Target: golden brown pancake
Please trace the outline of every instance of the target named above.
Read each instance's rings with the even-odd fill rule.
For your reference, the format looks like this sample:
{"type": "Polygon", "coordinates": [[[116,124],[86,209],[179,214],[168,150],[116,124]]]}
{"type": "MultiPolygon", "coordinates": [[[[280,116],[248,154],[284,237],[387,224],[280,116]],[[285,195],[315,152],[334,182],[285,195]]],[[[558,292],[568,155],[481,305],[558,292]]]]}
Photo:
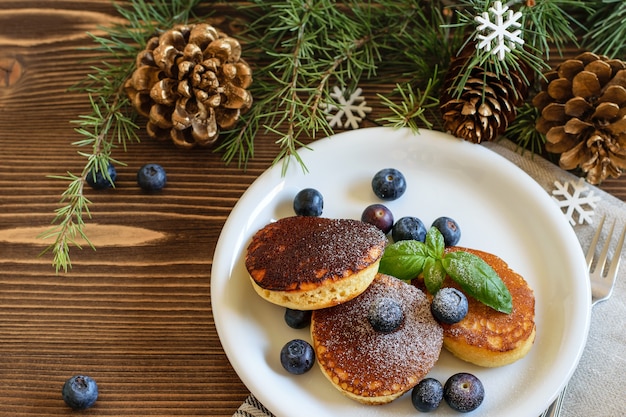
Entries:
{"type": "MultiPolygon", "coordinates": [[[[534,293],[522,276],[511,269],[506,262],[497,256],[486,252],[468,248],[450,247],[445,251],[466,251],[480,257],[495,270],[511,293],[513,309],[510,314],[499,312],[468,296],[468,314],[463,320],[454,324],[441,324],[444,330],[444,347],[460,359],[485,367],[498,367],[510,364],[524,357],[530,350],[534,342],[536,332],[534,307],[535,303],[534,293]]],[[[453,287],[461,290],[458,285],[447,276],[442,287],[453,287]]],[[[419,279],[413,282],[423,289],[423,282],[419,279]]]]}
{"type": "Polygon", "coordinates": [[[348,219],[333,219],[317,217],[298,216],[281,219],[265,226],[254,235],[248,247],[245,263],[255,290],[263,298],[275,304],[295,309],[310,310],[328,307],[347,301],[360,294],[369,286],[376,274],[387,240],[384,234],[374,226],[360,221],[348,219]]]}
{"type": "Polygon", "coordinates": [[[388,275],[378,274],[367,290],[357,297],[345,303],[326,309],[312,311],[311,333],[317,361],[324,375],[341,392],[348,397],[365,404],[384,404],[392,401],[411,389],[426,375],[438,360],[442,344],[442,329],[432,316],[430,310],[430,302],[423,292],[415,287],[388,275]],[[367,319],[371,304],[382,297],[389,297],[399,302],[403,309],[404,319],[399,329],[386,333],[375,330],[367,319]]]}

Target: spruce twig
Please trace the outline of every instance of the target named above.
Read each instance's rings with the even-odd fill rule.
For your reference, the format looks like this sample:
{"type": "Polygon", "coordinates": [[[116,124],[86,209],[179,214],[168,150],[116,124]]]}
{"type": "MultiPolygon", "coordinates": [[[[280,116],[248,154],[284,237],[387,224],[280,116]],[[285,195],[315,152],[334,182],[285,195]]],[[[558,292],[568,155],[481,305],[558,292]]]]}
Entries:
{"type": "Polygon", "coordinates": [[[246,159],[241,153],[250,153],[252,140],[258,129],[263,129],[276,135],[279,151],[273,163],[282,163],[283,174],[293,158],[306,171],[305,165],[296,151],[305,145],[305,138],[315,138],[320,132],[325,135],[332,135],[332,130],[321,109],[321,103],[333,103],[329,93],[329,84],[334,80],[344,87],[348,82],[356,84],[364,72],[370,74],[375,70],[379,56],[374,38],[370,32],[371,24],[363,20],[369,18],[369,10],[356,2],[346,7],[353,12],[348,13],[331,0],[257,1],[254,10],[256,20],[249,26],[247,50],[256,52],[260,57],[269,57],[270,62],[255,71],[255,85],[250,88],[255,101],[252,111],[242,117],[244,127],[227,135],[221,147],[229,161],[236,157],[240,163],[246,159]]]}
{"type": "Polygon", "coordinates": [[[66,273],[71,266],[70,251],[72,246],[81,248],[79,238],[95,249],[85,232],[85,219],[92,217],[89,208],[91,202],[84,193],[84,185],[88,176],[100,173],[112,184],[108,171],[109,164],[124,165],[112,157],[112,149],[121,144],[125,150],[128,142],[138,142],[137,127],[134,121],[134,114],[124,90],[124,83],[134,69],[134,59],[150,37],[176,23],[183,23],[190,18],[193,7],[198,4],[200,0],[157,0],[150,2],[142,0],[132,0],[128,8],[115,4],[116,11],[127,20],[127,24],[100,28],[105,32],[105,36],[90,35],[95,45],[91,50],[97,52],[97,59],[101,66],[92,66],[90,74],[72,89],[88,94],[91,107],[91,113],[80,115],[74,122],[78,127],[74,130],[84,138],[72,144],[81,148],[90,148],[90,152],[78,151],[87,161],[79,175],[69,172],[63,175],[49,177],[68,182],[67,189],[61,194],[60,207],[56,209],[51,228],[38,237],[45,239],[54,239],[53,243],[41,253],[53,252],[52,263],[57,273],[62,270],[66,273]]]}
{"type": "Polygon", "coordinates": [[[540,115],[540,111],[531,103],[526,103],[519,109],[514,123],[509,126],[504,136],[515,142],[522,151],[528,150],[533,154],[542,154],[546,140],[545,136],[538,132],[535,127],[536,122],[540,115]]]}
{"type": "Polygon", "coordinates": [[[63,193],[60,202],[63,206],[55,210],[56,215],[52,223],[56,225],[39,237],[45,239],[52,238],[56,240],[43,253],[52,251],[53,257],[53,264],[57,273],[62,269],[66,272],[71,266],[71,260],[69,254],[71,245],[82,248],[76,238],[81,237],[91,248],[95,250],[84,231],[85,217],[91,218],[89,207],[91,201],[84,195],[84,187],[87,176],[101,172],[106,180],[113,183],[108,172],[109,163],[117,162],[111,156],[111,149],[114,145],[109,139],[110,137],[125,138],[136,136],[134,122],[125,115],[124,109],[127,104],[119,92],[111,104],[102,99],[97,100],[91,95],[89,96],[93,115],[84,116],[76,122],[81,126],[76,130],[87,138],[73,144],[77,146],[91,146],[91,153],[78,152],[88,160],[79,176],[68,171],[65,176],[49,176],[53,178],[69,181],[67,188],[63,193]]]}
{"type": "Polygon", "coordinates": [[[523,14],[522,25],[525,29],[527,44],[541,56],[545,57],[546,60],[550,59],[550,52],[554,47],[559,54],[566,43],[577,45],[578,41],[576,30],[584,29],[584,25],[575,16],[581,13],[589,13],[588,1],[570,0],[543,0],[534,2],[530,6],[527,1],[519,8],[523,14]]]}
{"type": "Polygon", "coordinates": [[[432,113],[433,110],[439,106],[439,98],[432,93],[437,91],[436,84],[438,77],[436,69],[435,72],[424,90],[414,90],[409,82],[405,85],[397,84],[395,90],[400,96],[400,103],[396,103],[389,98],[379,94],[378,96],[382,102],[392,113],[379,119],[380,122],[384,122],[386,126],[392,127],[397,129],[406,127],[415,133],[419,132],[420,126],[430,129],[434,126],[430,120],[435,117],[428,118],[427,113],[432,113]]]}
{"type": "Polygon", "coordinates": [[[626,25],[623,23],[626,18],[626,2],[622,0],[594,0],[593,4],[595,8],[588,18],[587,23],[589,29],[583,38],[583,43],[597,53],[622,59],[626,52],[626,44],[623,39],[626,39],[626,25]]]}

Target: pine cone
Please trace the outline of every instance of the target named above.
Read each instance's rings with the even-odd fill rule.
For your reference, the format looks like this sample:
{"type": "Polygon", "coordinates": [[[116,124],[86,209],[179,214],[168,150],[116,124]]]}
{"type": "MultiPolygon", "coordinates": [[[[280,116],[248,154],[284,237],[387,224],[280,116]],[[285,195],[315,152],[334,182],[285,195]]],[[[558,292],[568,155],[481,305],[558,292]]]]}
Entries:
{"type": "Polygon", "coordinates": [[[532,104],[542,111],[536,125],[538,131],[546,135],[546,150],[560,155],[559,165],[568,171],[579,167],[585,172],[587,181],[592,184],[598,184],[610,176],[617,178],[626,167],[626,63],[620,60],[612,59],[587,52],[561,63],[556,69],[545,74],[546,81],[541,92],[535,96],[532,104]]]}
{"type": "Polygon", "coordinates": [[[138,113],[149,119],[146,129],[150,136],[162,140],[172,140],[177,147],[191,148],[196,145],[207,146],[214,144],[219,137],[219,130],[233,127],[241,114],[249,109],[252,103],[252,95],[246,90],[252,82],[251,69],[241,57],[241,47],[239,42],[207,24],[177,26],[149,40],[146,47],[137,57],[135,71],[125,84],[126,92],[138,113]]]}
{"type": "Polygon", "coordinates": [[[476,143],[493,140],[506,131],[510,123],[516,118],[517,108],[523,104],[527,91],[527,81],[515,71],[511,70],[509,78],[505,75],[499,76],[478,66],[469,69],[470,73],[466,83],[460,94],[455,94],[455,88],[466,69],[467,63],[472,57],[475,52],[475,44],[469,44],[451,63],[444,80],[440,100],[445,130],[457,137],[476,143]]]}

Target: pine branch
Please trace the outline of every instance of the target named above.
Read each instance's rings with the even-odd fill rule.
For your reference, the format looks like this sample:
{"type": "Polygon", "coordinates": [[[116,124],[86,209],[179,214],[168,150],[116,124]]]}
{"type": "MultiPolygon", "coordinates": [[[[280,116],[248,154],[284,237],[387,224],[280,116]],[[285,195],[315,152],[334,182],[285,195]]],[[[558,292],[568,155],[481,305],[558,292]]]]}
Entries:
{"type": "Polygon", "coordinates": [[[378,95],[382,102],[393,113],[378,120],[384,122],[386,126],[397,128],[409,127],[415,134],[419,132],[420,127],[433,128],[433,123],[429,120],[435,118],[432,114],[433,110],[439,106],[439,97],[433,94],[437,92],[436,84],[438,79],[437,69],[435,72],[424,90],[420,90],[414,91],[410,83],[404,86],[397,84],[394,92],[400,94],[400,103],[396,103],[389,98],[382,95],[378,95]],[[427,113],[431,113],[431,118],[427,118],[427,113]]]}
{"type": "Polygon", "coordinates": [[[116,11],[127,20],[128,24],[101,28],[107,36],[90,35],[95,45],[92,50],[99,53],[95,59],[101,66],[91,66],[91,71],[82,82],[71,88],[76,91],[88,93],[92,113],[80,115],[74,122],[78,127],[74,130],[84,138],[72,144],[80,148],[90,148],[90,152],[81,151],[77,152],[87,160],[79,176],[68,171],[64,176],[49,176],[68,182],[67,189],[63,192],[50,229],[38,236],[43,239],[55,239],[42,253],[52,252],[52,263],[57,273],[62,269],[65,273],[72,266],[70,256],[71,247],[81,248],[79,238],[95,249],[85,232],[85,219],[91,217],[89,209],[91,202],[84,193],[84,184],[89,175],[100,173],[113,185],[108,170],[110,164],[124,165],[112,157],[112,149],[121,144],[125,150],[128,142],[139,142],[134,115],[124,89],[125,80],[133,73],[136,54],[143,48],[150,37],[176,23],[184,23],[191,15],[192,9],[200,0],[157,0],[150,2],[142,0],[132,0],[128,9],[115,4],[116,11]]]}
{"type": "Polygon", "coordinates": [[[550,51],[555,48],[559,54],[566,43],[577,44],[578,39],[576,29],[580,30],[585,27],[575,16],[588,13],[590,9],[587,1],[571,0],[542,0],[530,5],[526,1],[519,9],[523,14],[522,24],[526,34],[525,38],[528,45],[541,56],[545,57],[546,60],[550,59],[550,51]]]}
{"type": "Polygon", "coordinates": [[[257,129],[263,129],[276,135],[279,151],[273,163],[282,163],[283,174],[293,159],[306,169],[296,150],[305,145],[305,139],[315,138],[320,132],[325,135],[332,135],[332,130],[321,109],[321,103],[335,104],[329,94],[329,84],[334,81],[343,86],[349,83],[357,84],[363,73],[372,74],[379,58],[370,30],[372,25],[362,20],[368,17],[368,10],[357,8],[357,2],[343,10],[333,0],[291,0],[287,1],[256,1],[254,12],[256,17],[248,34],[247,50],[256,52],[258,57],[270,57],[270,62],[255,71],[255,84],[251,89],[255,102],[251,113],[243,116],[243,130],[230,132],[220,149],[225,151],[227,161],[237,158],[239,162],[246,160],[240,153],[251,154],[251,139],[255,136],[257,129]]]}
{"type": "Polygon", "coordinates": [[[626,39],[626,26],[623,21],[626,19],[626,3],[622,0],[597,0],[593,2],[595,9],[588,18],[587,23],[589,30],[583,38],[583,43],[592,50],[600,54],[606,55],[610,57],[623,58],[626,52],[626,44],[623,39],[626,39]]]}
{"type": "Polygon", "coordinates": [[[537,120],[540,115],[540,111],[531,103],[525,103],[522,107],[518,109],[518,113],[514,122],[508,128],[504,135],[506,137],[517,144],[523,150],[528,150],[533,154],[542,154],[546,140],[545,136],[538,132],[535,127],[537,120]]]}

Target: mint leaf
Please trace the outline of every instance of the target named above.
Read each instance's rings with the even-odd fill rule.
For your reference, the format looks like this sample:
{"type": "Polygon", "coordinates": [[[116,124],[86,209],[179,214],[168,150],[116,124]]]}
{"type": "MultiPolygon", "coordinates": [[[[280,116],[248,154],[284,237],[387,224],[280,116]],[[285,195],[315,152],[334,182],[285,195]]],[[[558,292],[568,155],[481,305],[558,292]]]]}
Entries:
{"type": "Polygon", "coordinates": [[[425,260],[428,256],[428,251],[425,244],[421,242],[413,240],[403,240],[387,246],[380,262],[379,272],[390,275],[403,280],[410,280],[417,277],[423,270],[425,260]]]}
{"type": "Polygon", "coordinates": [[[423,271],[424,282],[427,289],[429,293],[434,294],[440,289],[443,282],[446,276],[446,272],[442,264],[441,259],[436,259],[429,256],[425,261],[423,271]]]}
{"type": "Polygon", "coordinates": [[[482,258],[468,252],[460,251],[447,253],[443,258],[442,263],[443,267],[447,273],[454,281],[458,283],[465,292],[479,301],[496,310],[507,314],[512,311],[512,301],[511,294],[498,275],[482,258]]]}
{"type": "Polygon", "coordinates": [[[429,256],[439,260],[443,257],[445,248],[444,240],[443,236],[439,230],[435,227],[431,227],[428,231],[425,238],[425,242],[427,249],[428,247],[429,256]]]}

